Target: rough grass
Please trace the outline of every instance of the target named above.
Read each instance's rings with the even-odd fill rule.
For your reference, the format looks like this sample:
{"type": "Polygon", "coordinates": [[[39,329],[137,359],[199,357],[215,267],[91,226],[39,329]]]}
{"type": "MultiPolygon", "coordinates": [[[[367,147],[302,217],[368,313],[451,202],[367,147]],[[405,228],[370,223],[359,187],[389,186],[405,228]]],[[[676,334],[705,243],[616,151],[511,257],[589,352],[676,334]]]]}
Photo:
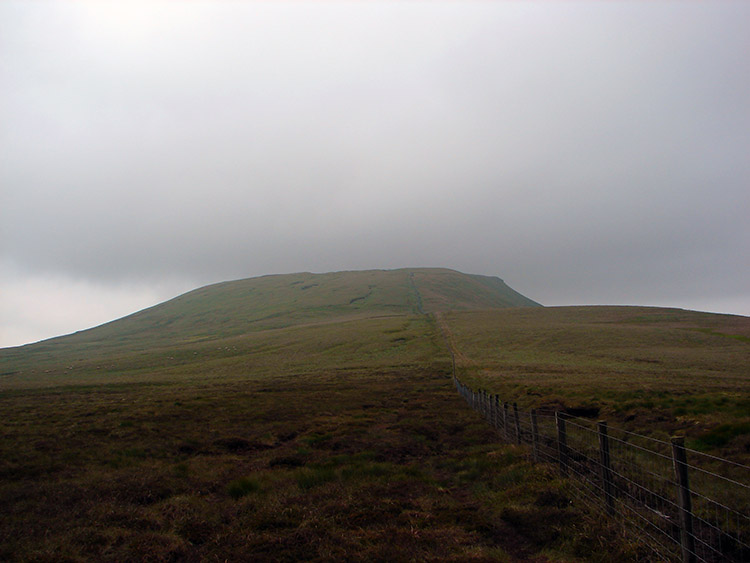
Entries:
{"type": "MultiPolygon", "coordinates": [[[[263,279],[259,286],[226,284],[207,288],[131,319],[77,335],[0,352],[0,507],[0,561],[152,560],[493,560],[506,561],[633,560],[643,555],[597,516],[572,503],[563,483],[544,467],[527,464],[524,451],[500,445],[485,423],[463,403],[450,384],[447,342],[453,343],[463,380],[527,407],[562,408],[660,437],[681,430],[694,446],[746,463],[750,451],[748,374],[750,319],[652,308],[537,308],[445,313],[435,319],[421,314],[460,294],[462,284],[497,284],[489,279],[460,280],[444,271],[428,280],[401,270],[383,288],[379,273],[318,278],[309,274],[263,279]],[[231,293],[241,289],[241,297],[266,308],[257,314],[238,306],[231,293]]],[[[454,308],[470,307],[468,301],[457,300],[454,308]]]]}
{"type": "Polygon", "coordinates": [[[680,432],[699,441],[693,442],[731,459],[750,461],[750,377],[747,370],[750,360],[750,318],[670,309],[634,307],[563,307],[557,308],[504,310],[444,313],[441,320],[458,352],[459,370],[466,382],[494,393],[525,408],[544,408],[610,420],[613,424],[660,437],[680,432]]]}
{"type": "Polygon", "coordinates": [[[455,393],[446,375],[432,370],[345,371],[185,386],[177,384],[83,387],[61,390],[18,392],[1,396],[0,501],[5,513],[0,521],[0,559],[7,561],[240,560],[479,560],[524,561],[571,560],[585,542],[586,560],[606,561],[611,551],[626,559],[635,553],[617,534],[570,504],[566,498],[551,512],[544,499],[565,497],[563,486],[542,467],[528,464],[522,451],[498,444],[493,434],[455,393]],[[608,544],[591,549],[581,530],[603,537],[608,544]]]}
{"type": "Polygon", "coordinates": [[[6,374],[0,378],[0,390],[74,386],[84,385],[179,382],[191,384],[214,380],[261,378],[288,373],[312,373],[329,369],[364,369],[424,365],[446,354],[442,341],[435,333],[431,320],[425,316],[391,315],[386,317],[339,319],[250,333],[238,336],[197,341],[184,341],[177,337],[166,343],[124,348],[114,356],[107,347],[90,346],[82,349],[79,343],[62,340],[55,349],[41,355],[40,349],[54,344],[36,344],[28,354],[23,348],[0,351],[6,374]]]}
{"type": "Polygon", "coordinates": [[[422,317],[422,290],[429,308],[474,308],[536,304],[517,293],[496,278],[468,275],[445,269],[403,269],[319,274],[305,273],[262,277],[217,284],[198,289],[161,304],[96,328],[26,346],[0,350],[0,388],[86,383],[98,374],[108,378],[152,380],[157,371],[160,378],[176,375],[186,377],[184,366],[198,364],[197,373],[202,377],[217,371],[236,373],[235,366],[228,370],[224,368],[238,358],[253,355],[245,363],[246,373],[276,373],[295,364],[319,366],[321,350],[338,362],[370,366],[371,356],[392,356],[393,348],[412,347],[411,339],[424,336],[431,331],[425,326],[398,328],[406,317],[422,317]],[[347,347],[347,335],[365,330],[358,323],[370,324],[383,317],[398,317],[397,321],[384,320],[392,337],[379,339],[355,338],[358,348],[347,347]]]}

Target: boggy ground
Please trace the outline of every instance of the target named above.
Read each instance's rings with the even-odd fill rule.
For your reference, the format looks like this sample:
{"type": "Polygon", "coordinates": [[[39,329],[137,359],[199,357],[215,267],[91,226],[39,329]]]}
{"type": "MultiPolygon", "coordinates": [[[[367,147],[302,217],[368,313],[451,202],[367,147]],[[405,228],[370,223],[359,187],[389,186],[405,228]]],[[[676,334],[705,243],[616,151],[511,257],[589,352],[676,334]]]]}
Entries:
{"type": "Polygon", "coordinates": [[[570,503],[562,483],[546,467],[529,465],[525,451],[499,443],[490,428],[459,398],[446,375],[433,370],[404,368],[393,371],[342,371],[323,374],[201,384],[117,385],[5,392],[0,398],[0,507],[0,561],[284,561],[315,560],[592,561],[636,560],[639,554],[610,527],[570,503]]]}

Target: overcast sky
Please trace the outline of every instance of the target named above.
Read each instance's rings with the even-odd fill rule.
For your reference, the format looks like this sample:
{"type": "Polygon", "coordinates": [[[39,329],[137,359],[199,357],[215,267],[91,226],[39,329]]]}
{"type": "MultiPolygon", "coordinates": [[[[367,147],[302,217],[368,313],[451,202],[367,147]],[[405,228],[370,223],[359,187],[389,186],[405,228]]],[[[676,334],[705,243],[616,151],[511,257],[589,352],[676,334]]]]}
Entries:
{"type": "Polygon", "coordinates": [[[207,283],[273,273],[434,266],[500,277],[518,291],[546,305],[591,304],[645,304],[750,315],[750,2],[231,2],[17,2],[0,2],[0,346],[16,345],[86,328],[127,314],[207,283]]]}

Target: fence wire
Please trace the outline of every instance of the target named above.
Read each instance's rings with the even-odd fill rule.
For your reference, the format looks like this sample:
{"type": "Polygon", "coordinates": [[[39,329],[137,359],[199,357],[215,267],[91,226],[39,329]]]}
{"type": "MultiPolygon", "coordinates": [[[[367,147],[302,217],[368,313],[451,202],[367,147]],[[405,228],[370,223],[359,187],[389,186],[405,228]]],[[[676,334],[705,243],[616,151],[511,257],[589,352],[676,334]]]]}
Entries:
{"type": "Polygon", "coordinates": [[[566,475],[582,501],[606,513],[628,527],[639,541],[651,550],[655,560],[693,562],[750,562],[750,467],[690,449],[678,438],[667,442],[580,418],[570,417],[558,412],[525,411],[483,390],[473,390],[454,376],[454,382],[458,391],[471,407],[485,418],[506,442],[529,445],[535,461],[556,464],[562,474],[566,475]]]}

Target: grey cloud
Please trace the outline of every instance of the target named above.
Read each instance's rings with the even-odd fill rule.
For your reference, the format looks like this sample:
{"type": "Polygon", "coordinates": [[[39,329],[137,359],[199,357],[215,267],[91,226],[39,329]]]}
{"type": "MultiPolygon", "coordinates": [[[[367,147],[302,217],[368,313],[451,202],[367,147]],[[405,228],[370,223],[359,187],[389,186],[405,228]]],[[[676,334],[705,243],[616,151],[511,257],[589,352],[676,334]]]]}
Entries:
{"type": "Polygon", "coordinates": [[[750,7],[740,3],[644,4],[396,4],[149,3],[116,10],[76,3],[4,3],[0,8],[0,81],[0,149],[0,258],[31,274],[57,274],[109,283],[176,276],[199,283],[274,272],[436,265],[501,276],[520,291],[547,304],[607,302],[685,304],[735,296],[736,312],[750,314],[749,267],[742,258],[750,247],[748,148],[750,144],[750,7]]]}

